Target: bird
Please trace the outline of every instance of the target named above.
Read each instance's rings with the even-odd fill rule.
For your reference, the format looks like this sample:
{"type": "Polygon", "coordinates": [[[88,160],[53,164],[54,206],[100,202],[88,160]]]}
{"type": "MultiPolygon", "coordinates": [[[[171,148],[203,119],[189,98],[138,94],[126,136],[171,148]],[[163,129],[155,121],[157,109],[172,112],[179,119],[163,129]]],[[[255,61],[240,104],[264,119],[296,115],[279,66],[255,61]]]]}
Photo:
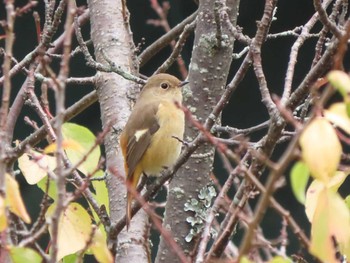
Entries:
{"type": "MultiPolygon", "coordinates": [[[[185,121],[184,112],[177,106],[182,104],[182,87],[188,83],[188,81],[181,81],[177,78],[168,74],[162,73],[151,76],[143,87],[125,126],[120,137],[120,145],[124,159],[124,166],[127,184],[134,189],[136,189],[142,174],[149,176],[158,176],[162,170],[172,166],[180,155],[185,126],[185,121]]],[[[131,218],[131,205],[134,198],[131,192],[127,188],[126,211],[126,224],[128,230],[131,218]]]]}

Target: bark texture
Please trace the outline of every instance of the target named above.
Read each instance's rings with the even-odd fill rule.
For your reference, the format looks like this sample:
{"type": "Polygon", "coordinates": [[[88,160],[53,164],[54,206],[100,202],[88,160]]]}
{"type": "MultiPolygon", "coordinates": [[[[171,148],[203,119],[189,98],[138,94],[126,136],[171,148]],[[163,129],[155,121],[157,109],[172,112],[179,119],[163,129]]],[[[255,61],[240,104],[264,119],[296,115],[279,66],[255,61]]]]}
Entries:
{"type": "MultiPolygon", "coordinates": [[[[98,62],[106,64],[103,54],[113,61],[124,70],[134,74],[138,73],[138,64],[135,57],[133,40],[128,21],[124,21],[122,10],[122,1],[106,0],[88,0],[90,10],[91,24],[91,36],[94,46],[96,59],[98,62]]],[[[133,83],[114,73],[105,73],[99,72],[97,75],[97,81],[96,88],[100,104],[102,123],[104,127],[112,122],[114,129],[108,135],[105,140],[106,160],[108,168],[112,168],[120,174],[124,175],[123,157],[119,148],[119,138],[120,132],[123,128],[131,111],[132,106],[129,99],[130,92],[136,87],[133,83]]],[[[147,229],[148,218],[142,209],[133,219],[128,232],[124,230],[118,235],[118,240],[110,240],[110,244],[116,248],[115,253],[115,262],[148,262],[149,256],[145,244],[148,244],[147,237],[143,232],[147,229]]],[[[109,175],[107,179],[107,185],[109,193],[110,217],[112,225],[125,215],[126,188],[124,183],[113,175],[109,175]]]]}
{"type": "MultiPolygon", "coordinates": [[[[236,20],[238,12],[239,0],[230,0],[226,2],[227,7],[223,6],[222,1],[202,0],[199,5],[193,52],[191,62],[189,69],[189,78],[190,83],[184,91],[184,105],[190,109],[193,114],[200,122],[204,123],[209,116],[212,109],[217,103],[225,88],[231,62],[232,58],[234,39],[229,29],[236,25],[236,20]],[[229,19],[224,19],[227,14],[229,19]],[[217,24],[218,16],[220,25],[217,24]]],[[[196,236],[189,243],[184,238],[190,233],[191,227],[186,220],[189,216],[194,216],[193,211],[184,211],[185,203],[189,203],[192,198],[198,200],[199,191],[210,185],[210,174],[213,166],[214,154],[215,150],[212,145],[205,143],[199,147],[195,154],[202,155],[202,158],[190,158],[174,177],[170,183],[168,200],[166,205],[163,226],[167,229],[171,231],[176,241],[189,257],[196,248],[196,236]]],[[[163,238],[161,238],[158,252],[156,262],[180,262],[172,251],[168,246],[163,238]]],[[[185,141],[192,141],[198,133],[191,123],[187,121],[187,125],[185,133],[185,141]]]]}

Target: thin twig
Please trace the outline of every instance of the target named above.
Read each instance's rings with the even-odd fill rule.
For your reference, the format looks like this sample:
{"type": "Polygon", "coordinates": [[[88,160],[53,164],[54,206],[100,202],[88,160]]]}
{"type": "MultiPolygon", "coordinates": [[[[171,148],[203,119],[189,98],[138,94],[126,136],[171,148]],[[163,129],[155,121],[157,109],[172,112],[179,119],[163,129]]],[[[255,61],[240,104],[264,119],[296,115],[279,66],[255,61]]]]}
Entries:
{"type": "MultiPolygon", "coordinates": [[[[289,98],[292,88],[292,83],[294,75],[295,66],[297,62],[297,58],[300,47],[303,45],[309,33],[318,20],[318,13],[315,13],[303,27],[301,32],[299,36],[293,45],[291,50],[289,59],[288,66],[286,73],[285,83],[282,98],[282,103],[285,104],[289,98]]],[[[328,6],[332,1],[333,0],[328,0],[324,2],[324,5],[326,9],[328,6]]]]}
{"type": "Polygon", "coordinates": [[[342,37],[342,33],[334,22],[329,19],[324,7],[322,6],[321,1],[322,0],[315,0],[313,1],[315,9],[318,13],[319,15],[319,19],[326,28],[329,29],[334,36],[339,39],[342,37]]]}
{"type": "Polygon", "coordinates": [[[173,40],[177,38],[183,31],[185,26],[191,23],[196,19],[198,11],[197,13],[197,11],[185,19],[183,21],[173,28],[168,32],[157,40],[151,45],[148,47],[139,55],[140,67],[144,66],[148,61],[164,48],[173,40]]]}
{"type": "MultiPolygon", "coordinates": [[[[25,138],[24,140],[11,150],[11,157],[9,160],[10,163],[14,162],[20,155],[22,155],[28,145],[33,147],[34,146],[44,139],[47,134],[45,126],[41,126],[38,130],[33,133],[25,138]]],[[[97,95],[95,91],[93,91],[86,95],[70,107],[66,109],[63,114],[64,118],[64,121],[68,121],[83,111],[97,101],[97,95]]],[[[55,124],[57,117],[50,121],[51,125],[55,124]]]]}
{"type": "Polygon", "coordinates": [[[57,121],[56,121],[54,126],[56,135],[56,153],[55,151],[57,165],[56,169],[57,177],[56,182],[58,194],[57,192],[56,206],[51,217],[50,233],[51,239],[51,263],[57,262],[58,249],[59,227],[59,219],[65,208],[66,192],[66,188],[63,163],[64,159],[63,141],[62,126],[64,122],[65,98],[65,87],[66,89],[65,81],[68,77],[69,69],[69,62],[70,58],[69,56],[71,49],[71,45],[73,26],[73,21],[76,10],[75,2],[69,1],[68,4],[66,21],[64,26],[66,33],[63,46],[63,58],[61,62],[60,72],[57,79],[55,92],[57,121]]]}
{"type": "Polygon", "coordinates": [[[173,64],[180,54],[184,45],[186,40],[191,32],[194,30],[195,26],[195,21],[190,24],[185,26],[184,30],[180,36],[179,39],[174,48],[173,51],[170,56],[154,73],[155,74],[161,73],[164,72],[173,64]]]}
{"type": "Polygon", "coordinates": [[[247,135],[253,133],[262,129],[268,128],[270,121],[268,120],[264,122],[246,129],[240,129],[232,127],[227,126],[223,127],[224,126],[219,126],[215,125],[213,128],[213,132],[222,132],[227,133],[233,135],[241,134],[243,135],[247,135]]]}
{"type": "Polygon", "coordinates": [[[81,49],[87,62],[87,65],[94,68],[94,69],[105,72],[114,72],[120,75],[126,79],[133,81],[136,83],[141,84],[145,84],[144,80],[139,78],[124,70],[119,66],[109,59],[107,55],[103,52],[102,53],[104,57],[104,58],[109,64],[109,66],[104,65],[95,61],[92,57],[83,39],[80,28],[79,22],[77,18],[75,18],[74,25],[76,36],[81,49]]]}

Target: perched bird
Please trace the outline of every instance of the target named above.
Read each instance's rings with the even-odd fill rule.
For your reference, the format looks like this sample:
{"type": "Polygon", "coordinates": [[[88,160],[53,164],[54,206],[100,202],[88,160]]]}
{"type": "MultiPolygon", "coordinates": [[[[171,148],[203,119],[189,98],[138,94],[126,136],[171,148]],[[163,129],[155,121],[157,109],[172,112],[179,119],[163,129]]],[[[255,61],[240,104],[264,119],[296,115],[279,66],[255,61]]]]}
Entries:
{"type": "MultiPolygon", "coordinates": [[[[184,130],[184,112],[176,106],[175,102],[181,104],[182,100],[182,92],[181,87],[188,83],[187,81],[181,81],[175,77],[168,74],[158,74],[149,78],[146,84],[142,90],[137,100],[125,127],[122,132],[120,139],[120,143],[124,159],[124,163],[127,181],[131,187],[136,188],[142,174],[157,176],[165,168],[172,166],[180,154],[184,130]]],[[[133,198],[131,193],[127,190],[127,204],[126,208],[127,224],[128,228],[131,218],[131,205],[133,198]]]]}

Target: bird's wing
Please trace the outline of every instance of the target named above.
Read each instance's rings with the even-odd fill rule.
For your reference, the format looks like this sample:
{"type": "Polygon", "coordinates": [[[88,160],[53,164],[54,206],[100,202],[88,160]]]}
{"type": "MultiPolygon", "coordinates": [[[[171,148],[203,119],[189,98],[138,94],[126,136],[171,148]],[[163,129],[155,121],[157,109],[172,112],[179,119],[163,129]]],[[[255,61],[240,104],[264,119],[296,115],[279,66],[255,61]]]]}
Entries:
{"type": "Polygon", "coordinates": [[[153,134],[160,128],[156,115],[158,108],[158,104],[143,106],[140,116],[130,116],[130,120],[136,123],[130,133],[132,136],[128,138],[126,150],[126,161],[128,168],[128,173],[127,177],[129,180],[135,170],[137,165],[146,151],[150,144],[153,134]]]}

